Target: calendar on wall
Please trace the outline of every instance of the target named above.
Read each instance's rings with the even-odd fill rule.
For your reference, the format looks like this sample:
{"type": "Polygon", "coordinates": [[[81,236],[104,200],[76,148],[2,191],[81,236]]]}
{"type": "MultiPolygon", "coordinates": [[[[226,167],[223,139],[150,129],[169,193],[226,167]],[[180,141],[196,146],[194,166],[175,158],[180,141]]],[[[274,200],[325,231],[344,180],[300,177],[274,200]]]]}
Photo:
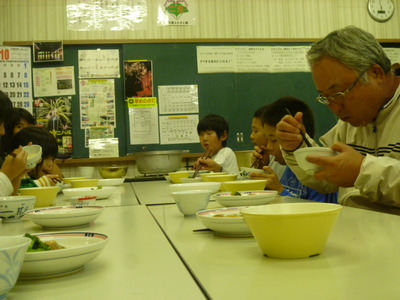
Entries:
{"type": "Polygon", "coordinates": [[[32,96],[31,71],[31,52],[30,47],[14,47],[0,46],[0,89],[7,94],[13,103],[14,107],[24,108],[25,109],[32,113],[32,106],[33,100],[32,96]]]}
{"type": "Polygon", "coordinates": [[[199,143],[199,138],[197,132],[197,126],[199,119],[197,114],[195,115],[185,115],[163,116],[159,116],[160,132],[160,136],[161,144],[172,144],[195,143],[199,143]]]}

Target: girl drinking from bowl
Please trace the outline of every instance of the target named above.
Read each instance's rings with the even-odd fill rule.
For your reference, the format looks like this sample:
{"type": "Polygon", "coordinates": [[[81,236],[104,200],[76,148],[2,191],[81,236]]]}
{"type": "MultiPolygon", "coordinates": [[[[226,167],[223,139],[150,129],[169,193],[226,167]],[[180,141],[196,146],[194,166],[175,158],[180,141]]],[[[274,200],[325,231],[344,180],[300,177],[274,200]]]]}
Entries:
{"type": "MultiPolygon", "coordinates": [[[[0,170],[0,196],[7,196],[13,194],[17,194],[18,189],[21,176],[25,173],[26,164],[27,160],[27,152],[23,150],[21,146],[17,146],[15,150],[5,157],[0,170]]],[[[4,125],[11,119],[13,111],[12,102],[4,92],[0,91],[0,134],[2,137],[5,133],[5,129],[4,125]]],[[[4,143],[3,139],[1,143],[4,143]]]]}
{"type": "Polygon", "coordinates": [[[42,159],[34,168],[25,174],[21,181],[21,188],[28,187],[36,187],[53,186],[63,178],[63,176],[60,170],[54,161],[58,152],[58,145],[55,138],[46,128],[34,127],[26,127],[17,133],[13,138],[12,145],[21,145],[23,146],[31,144],[41,145],[42,149],[42,159]]]}

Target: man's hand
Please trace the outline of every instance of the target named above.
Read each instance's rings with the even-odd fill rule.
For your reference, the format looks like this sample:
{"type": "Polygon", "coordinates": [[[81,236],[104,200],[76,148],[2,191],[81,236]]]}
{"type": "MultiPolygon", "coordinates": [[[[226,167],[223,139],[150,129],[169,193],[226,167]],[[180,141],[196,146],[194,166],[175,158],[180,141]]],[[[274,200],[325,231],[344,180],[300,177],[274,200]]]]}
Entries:
{"type": "Polygon", "coordinates": [[[319,180],[324,180],[342,187],[353,187],[356,180],[359,174],[362,163],[365,157],[352,147],[340,142],[339,142],[332,145],[331,149],[340,153],[334,157],[314,156],[308,156],[306,159],[310,162],[320,165],[323,169],[314,173],[315,178],[319,180]]]}

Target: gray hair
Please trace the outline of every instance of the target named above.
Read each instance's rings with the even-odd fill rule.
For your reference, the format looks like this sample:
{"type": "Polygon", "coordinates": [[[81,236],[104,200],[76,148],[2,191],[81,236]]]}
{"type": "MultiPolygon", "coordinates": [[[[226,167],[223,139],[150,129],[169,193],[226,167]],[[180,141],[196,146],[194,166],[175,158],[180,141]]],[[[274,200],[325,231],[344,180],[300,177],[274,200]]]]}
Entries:
{"type": "Polygon", "coordinates": [[[364,71],[369,69],[372,65],[377,64],[381,66],[385,73],[391,72],[391,63],[384,51],[382,47],[372,34],[354,26],[346,26],[348,27],[331,32],[323,39],[311,45],[311,49],[307,53],[307,58],[308,62],[311,67],[319,60],[327,56],[336,59],[348,67],[357,70],[359,74],[364,71]]]}

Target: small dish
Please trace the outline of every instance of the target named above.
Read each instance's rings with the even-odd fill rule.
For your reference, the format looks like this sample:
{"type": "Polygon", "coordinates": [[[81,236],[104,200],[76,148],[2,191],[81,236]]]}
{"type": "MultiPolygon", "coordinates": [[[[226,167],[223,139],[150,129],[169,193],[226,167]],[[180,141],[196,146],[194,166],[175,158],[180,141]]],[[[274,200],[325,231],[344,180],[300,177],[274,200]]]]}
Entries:
{"type": "Polygon", "coordinates": [[[60,228],[80,226],[86,225],[95,220],[103,211],[105,207],[99,206],[66,206],[64,207],[57,207],[40,209],[27,211],[25,215],[34,223],[43,227],[52,228],[60,228]]]}
{"type": "Polygon", "coordinates": [[[214,195],[215,200],[220,204],[226,206],[230,207],[239,206],[250,206],[267,204],[271,202],[275,199],[277,195],[277,191],[268,190],[262,191],[259,190],[255,191],[239,191],[240,195],[234,195],[230,192],[218,193],[214,195]]]}
{"type": "Polygon", "coordinates": [[[30,210],[34,207],[36,200],[36,196],[12,196],[0,197],[0,218],[4,222],[17,222],[22,220],[21,218],[24,216],[25,212],[30,210]]]}
{"type": "Polygon", "coordinates": [[[239,211],[244,207],[236,207],[234,208],[225,208],[206,210],[201,211],[196,214],[199,219],[200,219],[204,226],[214,231],[217,235],[221,236],[234,237],[248,237],[252,236],[251,232],[247,224],[244,220],[239,211]]]}
{"type": "Polygon", "coordinates": [[[117,187],[113,186],[107,186],[100,188],[101,187],[81,188],[77,188],[65,189],[62,191],[67,198],[83,196],[96,196],[98,201],[100,199],[105,199],[109,197],[116,191],[117,187]]]}
{"type": "Polygon", "coordinates": [[[309,174],[313,176],[314,172],[319,170],[322,168],[318,165],[310,162],[305,159],[309,156],[326,156],[331,157],[337,155],[337,152],[333,151],[331,148],[323,147],[305,147],[307,148],[302,148],[297,150],[293,153],[299,166],[309,174]]]}
{"type": "Polygon", "coordinates": [[[84,265],[92,260],[99,255],[109,239],[107,235],[99,233],[87,232],[57,232],[53,233],[48,233],[34,234],[44,241],[54,240],[60,245],[65,247],[65,249],[35,252],[26,252],[19,279],[26,280],[32,280],[50,278],[68,275],[83,269],[84,265]]]}
{"type": "Polygon", "coordinates": [[[41,159],[42,157],[42,147],[39,145],[28,145],[23,147],[23,149],[28,153],[26,169],[30,169],[34,168],[41,159]]]}

